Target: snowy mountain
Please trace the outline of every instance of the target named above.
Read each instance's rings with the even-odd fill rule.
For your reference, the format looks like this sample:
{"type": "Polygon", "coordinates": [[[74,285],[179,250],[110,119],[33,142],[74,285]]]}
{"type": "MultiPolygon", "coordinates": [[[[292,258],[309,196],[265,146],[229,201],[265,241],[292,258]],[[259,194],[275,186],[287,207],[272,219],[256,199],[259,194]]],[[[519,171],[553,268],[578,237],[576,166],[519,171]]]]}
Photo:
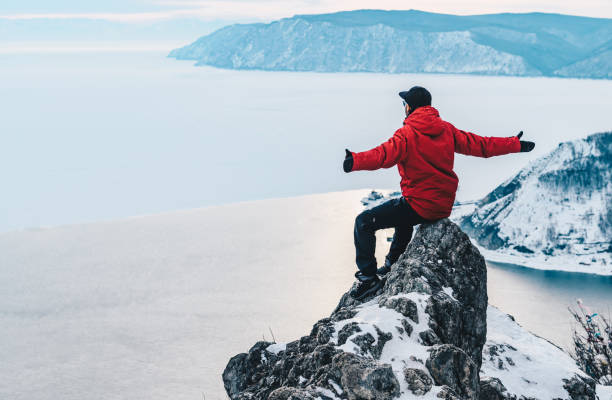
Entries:
{"type": "Polygon", "coordinates": [[[524,330],[509,316],[487,304],[487,271],[484,259],[457,225],[445,218],[434,223],[419,226],[414,238],[386,278],[381,289],[367,296],[362,302],[354,300],[346,292],[330,316],[316,322],[309,334],[289,343],[258,342],[246,353],[240,353],[230,359],[223,373],[224,386],[231,399],[309,400],[362,399],[414,399],[483,400],[552,399],[593,400],[604,393],[604,388],[578,369],[571,357],[555,345],[524,330]]]}
{"type": "Polygon", "coordinates": [[[414,10],[404,11],[359,10],[317,15],[298,15],[265,24],[240,24],[228,26],[200,38],[191,44],[172,51],[169,56],[179,59],[196,60],[198,65],[209,65],[223,68],[303,71],[404,73],[413,72],[487,74],[492,75],[548,76],[612,78],[612,23],[609,19],[538,13],[522,14],[499,14],[464,16],[431,13],[414,10]]]}
{"type": "Polygon", "coordinates": [[[537,268],[585,272],[612,275],[612,132],[593,134],[581,140],[562,143],[551,153],[531,163],[516,175],[503,183],[477,203],[463,216],[454,213],[454,218],[469,235],[476,240],[486,258],[495,261],[526,265],[537,268]]]}

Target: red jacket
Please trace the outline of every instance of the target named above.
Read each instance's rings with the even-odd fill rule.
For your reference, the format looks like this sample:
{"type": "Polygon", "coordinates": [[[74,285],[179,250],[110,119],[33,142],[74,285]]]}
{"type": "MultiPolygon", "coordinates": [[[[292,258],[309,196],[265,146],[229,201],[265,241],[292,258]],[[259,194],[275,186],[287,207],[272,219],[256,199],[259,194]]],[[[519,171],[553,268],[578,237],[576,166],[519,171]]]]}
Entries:
{"type": "Polygon", "coordinates": [[[386,142],[368,151],[353,153],[353,170],[375,170],[381,168],[389,168],[397,164],[401,180],[402,195],[416,212],[424,218],[432,220],[450,216],[458,185],[458,178],[453,169],[455,152],[480,157],[488,157],[520,152],[520,142],[518,137],[482,137],[475,134],[457,129],[452,124],[441,119],[437,110],[431,106],[419,107],[404,120],[403,126],[386,142]]]}

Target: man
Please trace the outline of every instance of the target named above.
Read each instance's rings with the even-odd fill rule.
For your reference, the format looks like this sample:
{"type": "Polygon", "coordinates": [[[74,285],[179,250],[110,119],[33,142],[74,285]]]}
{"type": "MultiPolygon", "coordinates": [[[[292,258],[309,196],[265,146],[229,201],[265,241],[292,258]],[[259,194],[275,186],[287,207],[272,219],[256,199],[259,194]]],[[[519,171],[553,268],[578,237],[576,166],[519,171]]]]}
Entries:
{"type": "Polygon", "coordinates": [[[397,165],[401,179],[402,196],[365,211],[358,215],[355,222],[354,239],[356,250],[356,262],[359,270],[355,275],[360,283],[351,292],[351,296],[359,300],[379,289],[382,283],[376,274],[385,275],[403,252],[411,239],[414,225],[430,222],[450,216],[458,184],[458,178],[453,169],[455,152],[484,158],[512,153],[532,151],[535,146],[534,142],[520,141],[523,131],[512,137],[482,137],[470,132],[462,131],[440,118],[437,110],[431,106],[431,95],[425,88],[416,86],[407,91],[400,92],[399,96],[403,99],[406,116],[402,127],[386,142],[368,151],[355,153],[347,149],[343,167],[345,172],[386,168],[397,165]],[[377,269],[375,255],[375,230],[395,227],[393,239],[383,267],[377,269]]]}

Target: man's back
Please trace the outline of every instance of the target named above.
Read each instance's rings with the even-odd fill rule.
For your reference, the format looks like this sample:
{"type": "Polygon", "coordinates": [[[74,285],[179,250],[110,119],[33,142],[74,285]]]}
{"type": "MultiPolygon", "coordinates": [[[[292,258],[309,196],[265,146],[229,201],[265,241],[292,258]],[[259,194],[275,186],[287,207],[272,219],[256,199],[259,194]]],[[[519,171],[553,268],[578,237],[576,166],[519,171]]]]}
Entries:
{"type": "Polygon", "coordinates": [[[397,165],[401,178],[402,195],[417,213],[424,218],[432,220],[448,217],[452,210],[459,179],[453,170],[455,152],[480,157],[488,157],[521,151],[521,146],[518,137],[499,138],[493,137],[483,137],[457,129],[450,123],[442,120],[434,107],[426,106],[418,108],[404,120],[404,124],[388,141],[368,151],[353,154],[353,170],[373,170],[397,165]]]}

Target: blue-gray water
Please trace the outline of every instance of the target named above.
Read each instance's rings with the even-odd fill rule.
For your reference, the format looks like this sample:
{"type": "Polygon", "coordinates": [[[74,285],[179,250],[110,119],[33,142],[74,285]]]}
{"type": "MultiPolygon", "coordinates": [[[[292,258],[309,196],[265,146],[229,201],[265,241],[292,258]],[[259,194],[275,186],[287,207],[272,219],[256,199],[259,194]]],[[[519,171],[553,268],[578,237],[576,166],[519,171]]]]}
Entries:
{"type": "Polygon", "coordinates": [[[612,314],[612,276],[605,276],[557,271],[537,270],[514,265],[488,261],[488,287],[489,303],[497,306],[505,312],[511,314],[524,326],[535,333],[547,338],[567,349],[571,349],[571,333],[574,324],[566,307],[570,306],[577,308],[576,300],[581,299],[585,305],[595,312],[610,318],[612,314]]]}
{"type": "Polygon", "coordinates": [[[419,83],[433,92],[433,102],[443,117],[461,128],[487,136],[511,136],[523,129],[526,139],[538,143],[534,152],[482,159],[457,155],[456,170],[460,178],[458,199],[478,199],[529,162],[562,142],[610,128],[609,110],[612,104],[612,81],[443,75],[333,74],[218,70],[166,58],[166,50],[102,51],[82,43],[70,51],[39,47],[29,53],[18,46],[0,44],[0,181],[3,185],[0,206],[0,232],[23,228],[102,220],[240,201],[369,187],[397,188],[400,180],[395,169],[346,175],[340,168],[345,149],[364,150],[386,141],[403,122],[403,109],[397,92],[419,83]]]}

